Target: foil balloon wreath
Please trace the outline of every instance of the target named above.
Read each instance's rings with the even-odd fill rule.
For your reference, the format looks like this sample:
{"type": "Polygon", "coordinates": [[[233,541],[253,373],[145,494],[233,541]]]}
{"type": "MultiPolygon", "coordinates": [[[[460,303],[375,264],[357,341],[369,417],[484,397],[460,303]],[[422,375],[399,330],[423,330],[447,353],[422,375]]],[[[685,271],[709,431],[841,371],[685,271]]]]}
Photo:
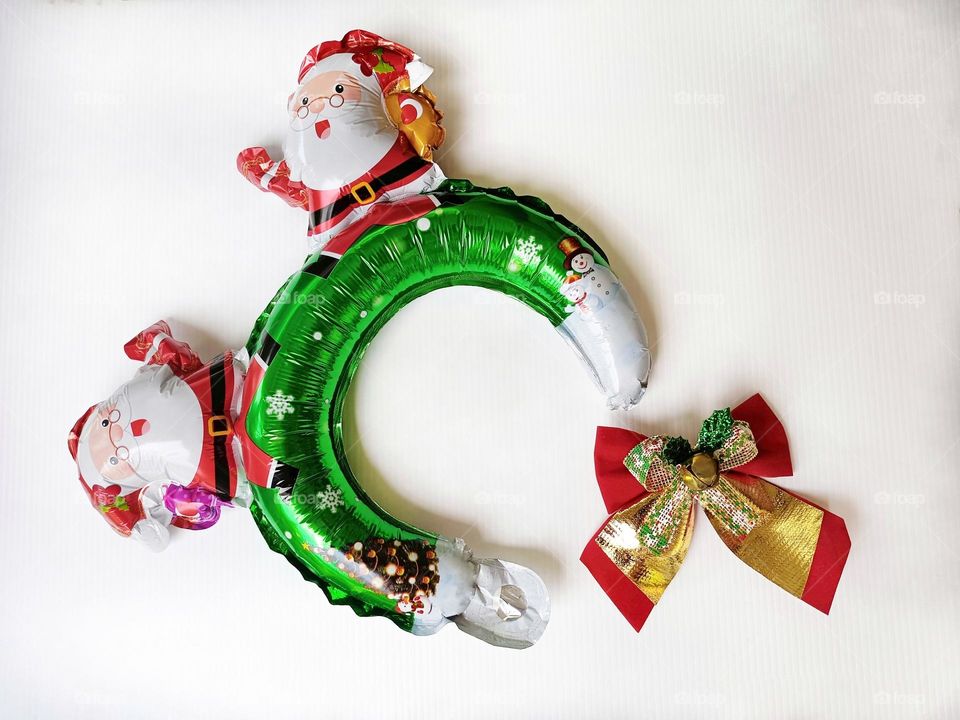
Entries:
{"type": "Polygon", "coordinates": [[[369,499],[346,461],[340,415],[347,391],[367,344],[402,306],[432,290],[455,285],[481,286],[513,296],[549,321],[580,356],[612,408],[629,408],[642,397],[650,368],[645,332],[631,301],[596,243],[539,199],[447,179],[431,156],[445,137],[433,95],[422,85],[432,70],[409,49],[359,29],[308,51],[288,103],[288,129],[280,160],[258,146],[239,153],[238,169],[252,184],[307,212],[310,255],[255,321],[247,346],[205,364],[160,321],[126,344],[126,355],[143,363],[133,379],[79,419],[68,442],[90,502],[116,531],[162,549],[171,527],[202,530],[216,522],[224,505],[248,506],[269,547],[282,554],[333,603],[349,605],[360,615],[381,615],[414,634],[430,634],[452,621],[465,631],[495,645],[526,648],[541,636],[549,617],[549,600],[541,579],[531,570],[506,561],[476,558],[461,540],[438,537],[391,516],[369,499]]]}

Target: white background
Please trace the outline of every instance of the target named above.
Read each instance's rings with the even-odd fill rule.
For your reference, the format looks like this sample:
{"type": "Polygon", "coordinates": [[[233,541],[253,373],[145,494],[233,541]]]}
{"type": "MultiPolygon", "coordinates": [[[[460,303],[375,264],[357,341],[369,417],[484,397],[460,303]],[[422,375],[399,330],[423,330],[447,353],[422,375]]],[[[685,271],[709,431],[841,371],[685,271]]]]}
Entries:
{"type": "Polygon", "coordinates": [[[952,2],[775,3],[498,3],[343,3],[37,2],[1,1],[0,6],[0,173],[2,412],[0,511],[0,714],[6,717],[132,718],[591,717],[958,717],[958,593],[960,546],[958,268],[960,6],[952,2]],[[402,311],[372,344],[352,393],[347,420],[352,462],[373,496],[402,518],[539,570],[552,592],[554,619],[538,646],[521,652],[492,648],[452,628],[425,640],[332,606],[264,543],[245,511],[232,511],[214,530],[180,539],[159,557],[113,535],[84,499],[64,443],[74,419],[134,372],[121,344],[161,316],[206,357],[243,343],[257,313],[304,255],[305,216],[248,185],[234,169],[236,151],[258,143],[277,148],[284,128],[283,104],[305,50],[355,26],[410,45],[430,63],[449,136],[439,160],[448,175],[540,195],[598,239],[636,300],[655,348],[649,396],[630,413],[609,413],[581,367],[549,325],[517,303],[474,288],[437,292],[402,311]],[[593,433],[598,423],[692,436],[702,416],[763,391],[788,430],[797,474],[787,485],[845,517],[854,546],[830,616],[822,616],[738,562],[701,518],[684,568],[637,636],[578,562],[580,550],[605,515],[592,472],[593,433]]]}

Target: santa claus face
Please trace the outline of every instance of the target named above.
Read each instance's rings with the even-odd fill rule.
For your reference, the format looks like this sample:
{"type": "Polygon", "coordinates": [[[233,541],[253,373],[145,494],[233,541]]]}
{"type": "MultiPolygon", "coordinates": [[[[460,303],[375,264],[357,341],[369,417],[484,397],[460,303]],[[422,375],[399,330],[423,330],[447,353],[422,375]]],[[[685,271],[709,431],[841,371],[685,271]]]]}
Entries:
{"type": "Polygon", "coordinates": [[[91,422],[89,434],[85,440],[94,467],[98,468],[102,478],[113,481],[123,481],[136,475],[131,447],[130,416],[125,417],[121,409],[122,403],[116,400],[104,402],[97,410],[91,422]]]}
{"type": "Polygon", "coordinates": [[[349,55],[337,54],[318,63],[306,76],[289,100],[288,108],[290,129],[284,142],[284,157],[292,180],[300,182],[314,190],[338,190],[358,180],[383,158],[396,141],[399,133],[391,123],[384,108],[381,92],[376,78],[361,76],[359,67],[349,55]]]}
{"type": "Polygon", "coordinates": [[[595,262],[591,253],[587,251],[582,251],[572,257],[570,263],[572,270],[578,273],[583,274],[591,270],[595,267],[595,262]]]}
{"type": "Polygon", "coordinates": [[[355,109],[362,96],[362,87],[356,77],[345,72],[329,71],[314,76],[304,82],[290,98],[288,108],[291,120],[290,127],[297,132],[312,130],[319,139],[328,139],[331,134],[331,122],[355,109]]]}
{"type": "Polygon", "coordinates": [[[130,382],[123,385],[109,398],[99,404],[85,421],[77,441],[76,458],[81,475],[88,486],[120,484],[124,495],[155,481],[167,481],[189,486],[196,473],[205,436],[203,414],[199,401],[188,383],[173,375],[169,367],[157,365],[142,367],[130,382]]]}

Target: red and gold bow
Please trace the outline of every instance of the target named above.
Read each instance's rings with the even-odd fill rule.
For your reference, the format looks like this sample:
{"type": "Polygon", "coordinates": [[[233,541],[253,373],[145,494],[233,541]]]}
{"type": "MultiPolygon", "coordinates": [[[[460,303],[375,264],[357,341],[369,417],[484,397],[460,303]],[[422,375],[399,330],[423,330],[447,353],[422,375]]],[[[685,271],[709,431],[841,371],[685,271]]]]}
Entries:
{"type": "Polygon", "coordinates": [[[759,393],[732,410],[716,411],[704,422],[695,448],[684,439],[660,436],[648,437],[622,429],[598,427],[595,454],[596,474],[607,509],[612,513],[584,549],[581,559],[620,611],[638,631],[679,569],[690,543],[697,502],[701,505],[721,539],[741,560],[776,584],[824,613],[828,613],[850,548],[850,541],[843,519],[762,478],[791,476],[792,468],[785,430],[759,393]]]}

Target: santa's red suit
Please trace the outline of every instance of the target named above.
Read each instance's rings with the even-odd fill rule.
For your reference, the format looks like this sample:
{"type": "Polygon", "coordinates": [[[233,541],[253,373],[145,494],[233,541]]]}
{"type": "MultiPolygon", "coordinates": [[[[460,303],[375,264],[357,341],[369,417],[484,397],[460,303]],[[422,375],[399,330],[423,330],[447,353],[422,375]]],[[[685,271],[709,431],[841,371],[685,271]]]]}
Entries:
{"type": "Polygon", "coordinates": [[[271,160],[265,149],[257,147],[244,150],[238,155],[238,167],[248,180],[262,189],[279,195],[291,205],[308,210],[308,237],[312,251],[319,249],[340,232],[362,221],[375,203],[399,199],[434,189],[445,179],[436,164],[422,159],[411,150],[408,141],[401,135],[383,158],[367,172],[335,189],[310,189],[300,182],[290,180],[290,170],[285,161],[275,162],[271,160]]]}
{"type": "Polygon", "coordinates": [[[239,468],[240,447],[233,420],[239,412],[240,392],[246,368],[246,353],[226,352],[204,366],[188,345],[172,338],[169,326],[161,321],[144,330],[124,346],[127,356],[144,363],[133,378],[103,402],[90,408],[77,422],[69,435],[68,446],[80,470],[80,480],[92,503],[114,529],[125,536],[134,535],[153,545],[165,545],[168,524],[192,529],[209,525],[198,521],[197,506],[209,508],[242,495],[242,477],[239,468]],[[190,501],[172,509],[165,499],[172,488],[188,488],[190,501]]]}

